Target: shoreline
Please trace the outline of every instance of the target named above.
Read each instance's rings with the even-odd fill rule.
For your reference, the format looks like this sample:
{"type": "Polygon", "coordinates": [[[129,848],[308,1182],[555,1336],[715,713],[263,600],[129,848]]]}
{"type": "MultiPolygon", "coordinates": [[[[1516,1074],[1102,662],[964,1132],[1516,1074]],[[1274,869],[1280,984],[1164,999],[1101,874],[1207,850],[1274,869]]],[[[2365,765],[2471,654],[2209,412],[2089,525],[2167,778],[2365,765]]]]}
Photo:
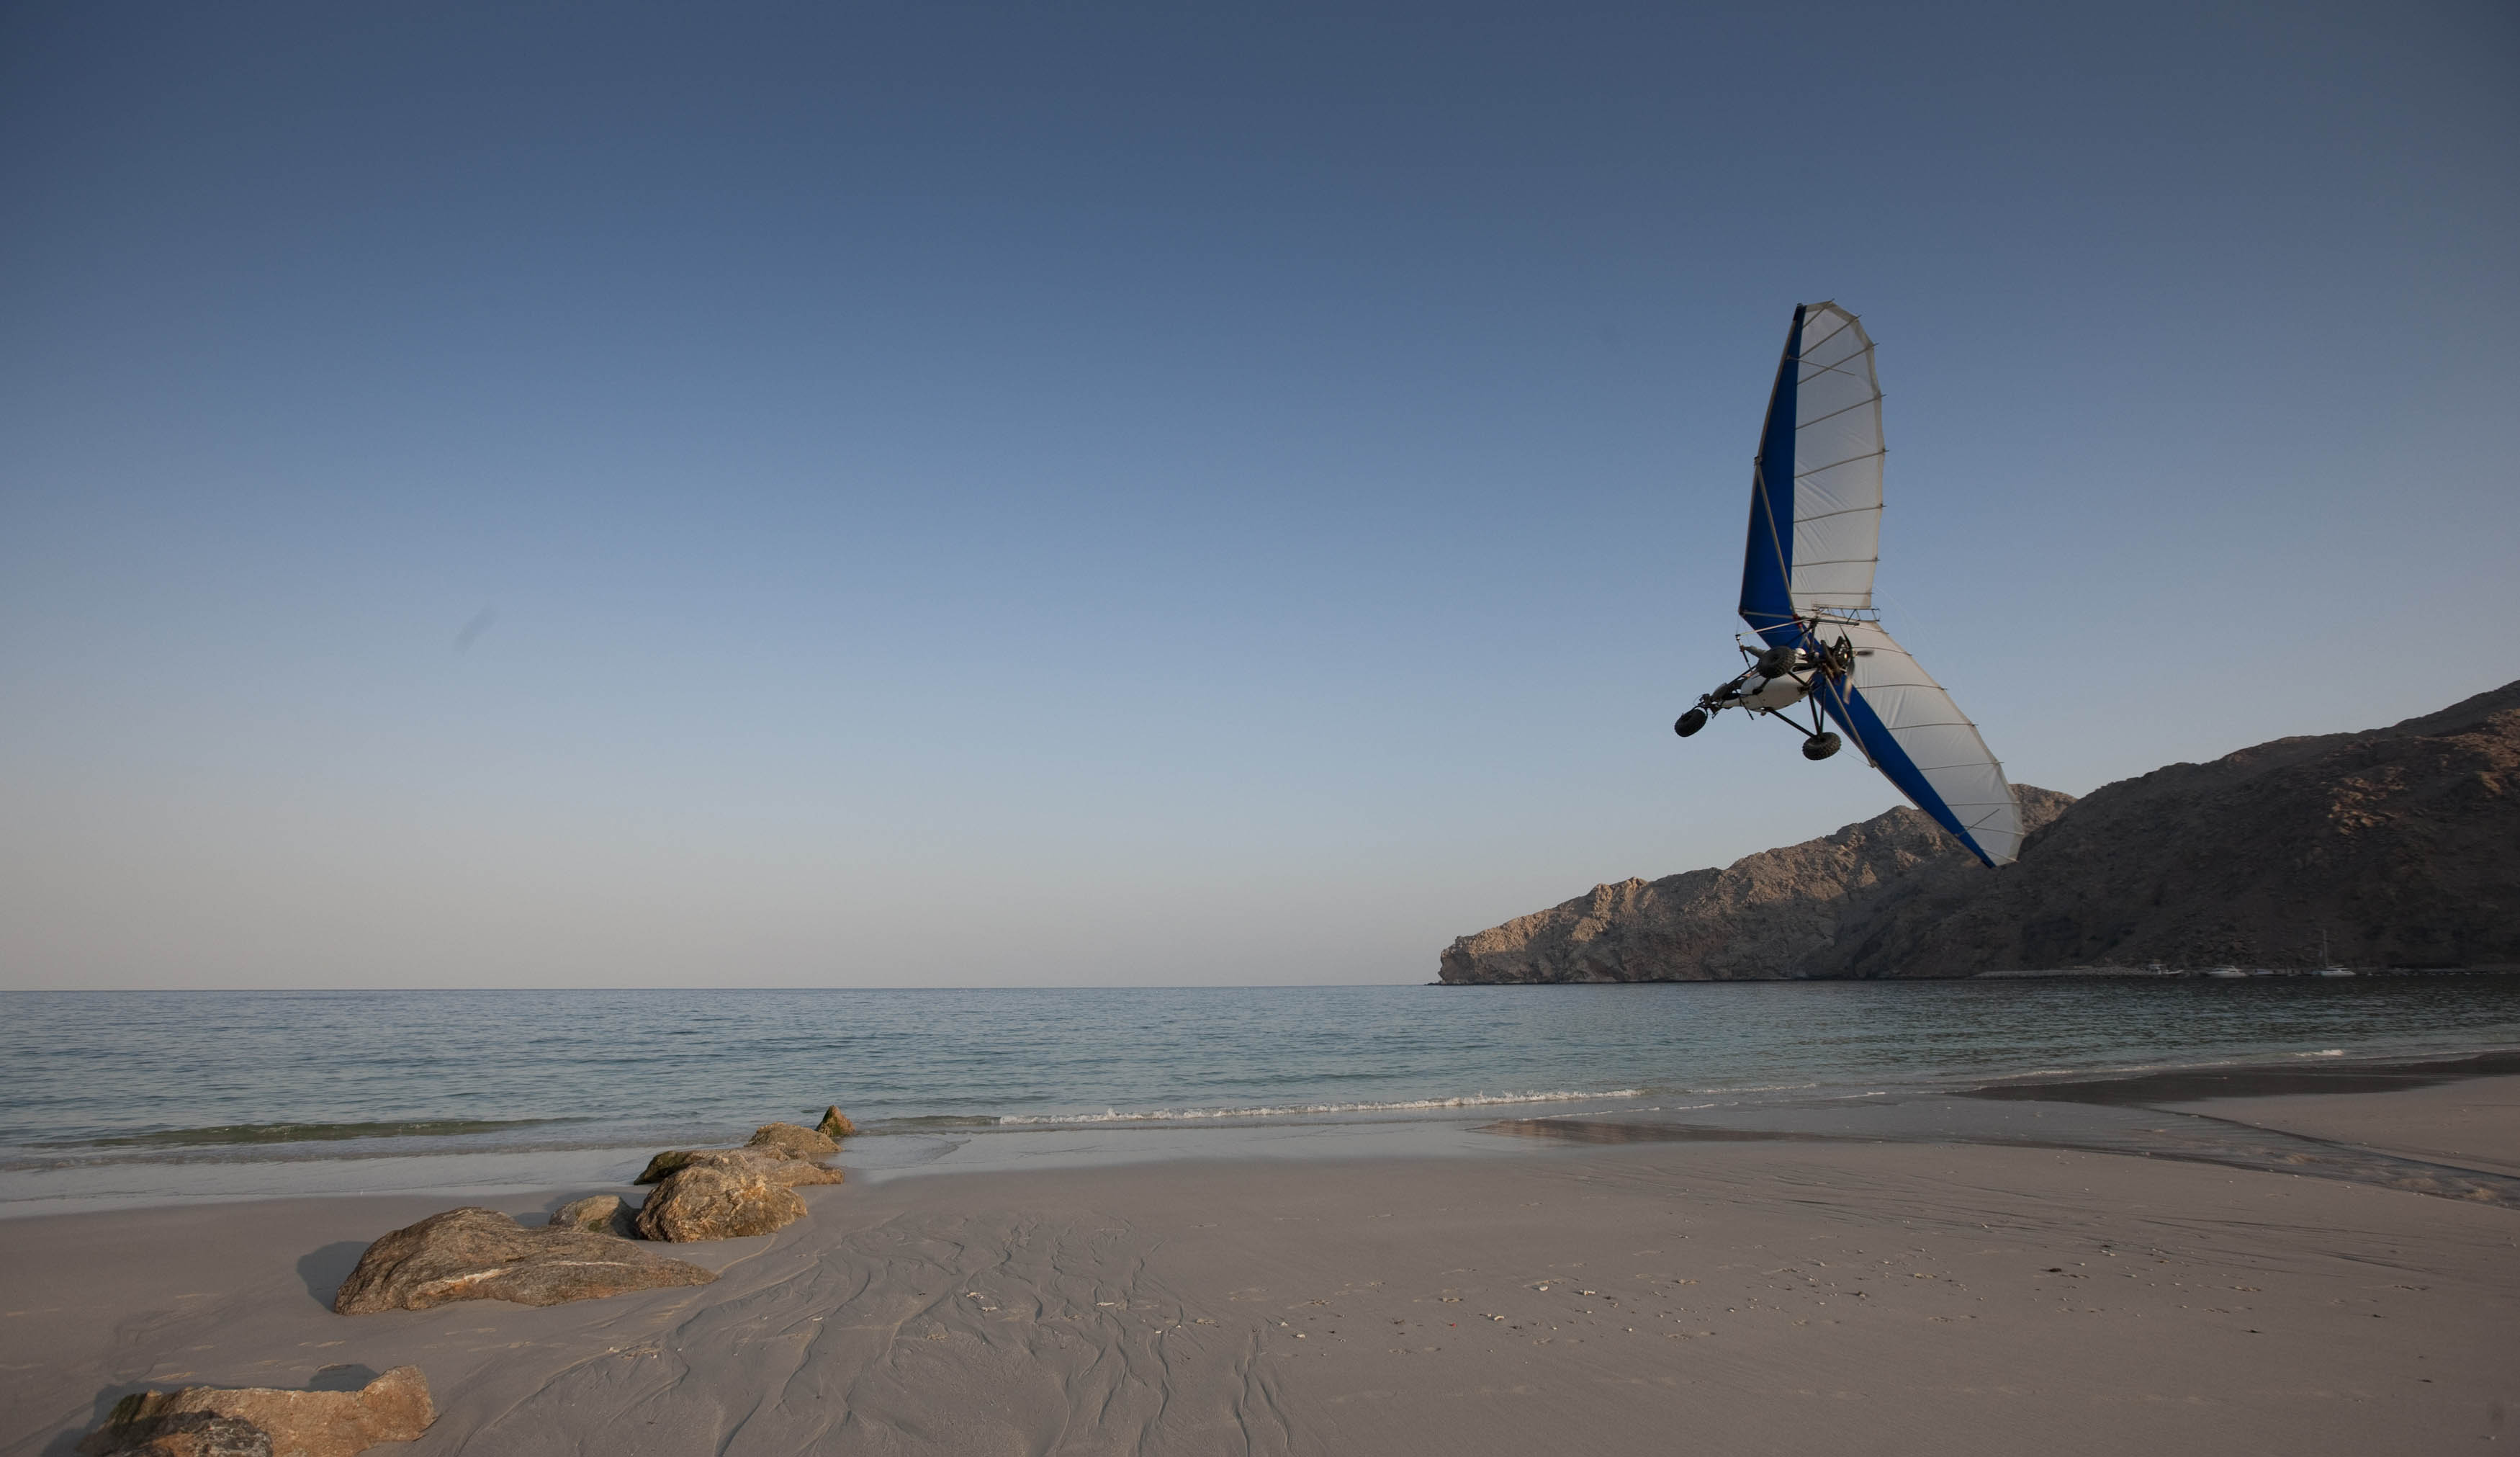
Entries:
{"type": "Polygon", "coordinates": [[[1663,984],[1601,994],[1576,987],[1458,1001],[1413,987],[1213,989],[1149,993],[754,992],[727,999],[695,994],[369,992],[94,997],[21,996],[2,1041],[22,1070],[0,1137],[0,1221],[43,1208],[139,1207],[175,1200],[460,1188],[525,1191],[564,1183],[607,1183],[658,1148],[710,1146],[837,1103],[870,1134],[851,1153],[868,1172],[1031,1164],[1047,1158],[1125,1160],[1355,1140],[1348,1123],[1472,1123],[1524,1112],[1493,1101],[1540,1098],[1570,1116],[1649,1105],[1751,1104],[1947,1088],[1990,1078],[2280,1060],[2343,1049],[2362,1061],[2520,1045],[2520,981],[2497,978],[2265,979],[2242,980],[1954,980],[1892,988],[1857,982],[1663,984]]]}
{"type": "MultiPolygon", "coordinates": [[[[1872,1113],[1957,1099],[2050,1102],[2125,1108],[2159,1107],[2202,1099],[2378,1091],[2520,1071],[2520,1047],[2492,1047],[2410,1056],[2399,1051],[2292,1053],[2282,1058],[2134,1065],[2104,1070],[2023,1071],[1981,1080],[1936,1072],[1912,1081],[1559,1093],[1333,1110],[1265,1109],[1177,1116],[1154,1113],[1029,1118],[941,1130],[874,1131],[851,1140],[840,1165],[860,1184],[953,1173],[1169,1162],[1494,1156],[1497,1131],[1545,1132],[1583,1119],[1653,1129],[1693,1115],[1714,1125],[1863,1138],[1880,1136],[1842,1117],[1851,1103],[1872,1113]]],[[[279,1155],[222,1157],[214,1149],[150,1159],[104,1159],[0,1168],[0,1226],[52,1214],[343,1197],[456,1196],[498,1202],[562,1189],[618,1191],[659,1147],[704,1146],[742,1132],[676,1142],[644,1128],[641,1136],[573,1147],[399,1152],[386,1145],[346,1150],[338,1143],[283,1144],[279,1155]]],[[[1946,1116],[1935,1131],[1960,1137],[1961,1122],[1946,1116]]]]}
{"type": "MultiPolygon", "coordinates": [[[[0,1457],[61,1453],[122,1393],[186,1384],[297,1386],[420,1364],[442,1415],[413,1454],[1031,1450],[1477,1452],[1658,1449],[1681,1437],[1722,1451],[2017,1452],[2435,1451],[2496,1435],[2520,1388],[2502,1348],[2520,1304],[2520,1211],[2342,1180],[2073,1149],[1742,1130],[1727,1140],[1597,1144],[1472,1135],[1489,1153],[1216,1159],[925,1173],[805,1190],[810,1217],[773,1236],[672,1248],[722,1274],[717,1284],[533,1309],[487,1301],[341,1318],[325,1301],[369,1239],[465,1200],[426,1195],[307,1198],[32,1216],[2,1225],[22,1271],[0,1327],[0,1457]]],[[[2398,1086],[2320,1092],[2231,1092],[2181,1104],[2223,1125],[2355,1131],[2364,1143],[2520,1164],[2520,1075],[2438,1075],[2464,1060],[2417,1060],[2398,1086]]],[[[2112,1106],[1995,1098],[1970,1103],[1998,1116],[2118,1116],[2112,1106]]],[[[480,1201],[530,1219],[578,1189],[480,1201]]]]}

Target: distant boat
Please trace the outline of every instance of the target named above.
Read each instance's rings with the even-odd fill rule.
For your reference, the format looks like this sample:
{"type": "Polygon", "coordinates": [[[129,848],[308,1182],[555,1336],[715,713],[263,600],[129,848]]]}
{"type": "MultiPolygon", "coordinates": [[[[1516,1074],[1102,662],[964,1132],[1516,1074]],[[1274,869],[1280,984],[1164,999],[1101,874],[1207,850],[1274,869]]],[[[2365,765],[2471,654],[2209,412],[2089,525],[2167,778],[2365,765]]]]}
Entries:
{"type": "Polygon", "coordinates": [[[2250,975],[2247,971],[2234,966],[2225,966],[2207,969],[2204,975],[2210,978],[2223,979],[2234,979],[2245,978],[2250,975]]]}
{"type": "Polygon", "coordinates": [[[2351,977],[2355,975],[2349,968],[2329,962],[2329,948],[2327,933],[2322,930],[2319,961],[2323,964],[2315,972],[2318,976],[2331,978],[2351,977]]]}

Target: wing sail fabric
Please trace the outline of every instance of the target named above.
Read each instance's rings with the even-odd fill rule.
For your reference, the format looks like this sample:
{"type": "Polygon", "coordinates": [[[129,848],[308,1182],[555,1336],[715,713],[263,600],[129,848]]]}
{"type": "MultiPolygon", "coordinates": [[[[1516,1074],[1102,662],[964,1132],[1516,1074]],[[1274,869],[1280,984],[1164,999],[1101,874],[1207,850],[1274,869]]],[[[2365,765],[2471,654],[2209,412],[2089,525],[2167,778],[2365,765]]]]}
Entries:
{"type": "Polygon", "coordinates": [[[1739,615],[1771,642],[1795,640],[1794,617],[1870,608],[1882,500],[1882,434],[1872,343],[1857,319],[1832,301],[1796,307],[1756,457],[1739,615]]]}
{"type": "Polygon", "coordinates": [[[1801,615],[1870,609],[1883,497],[1883,440],[1872,343],[1858,320],[1831,301],[1809,306],[1801,329],[1795,407],[1790,598],[1801,615]]]}
{"type": "Polygon", "coordinates": [[[1824,680],[1819,694],[1823,709],[1850,741],[1915,804],[1991,866],[2014,860],[2023,835],[2014,797],[2000,764],[1947,692],[1875,622],[1845,621],[1823,623],[1818,635],[1832,643],[1842,631],[1856,650],[1855,665],[1842,688],[1824,680]]]}

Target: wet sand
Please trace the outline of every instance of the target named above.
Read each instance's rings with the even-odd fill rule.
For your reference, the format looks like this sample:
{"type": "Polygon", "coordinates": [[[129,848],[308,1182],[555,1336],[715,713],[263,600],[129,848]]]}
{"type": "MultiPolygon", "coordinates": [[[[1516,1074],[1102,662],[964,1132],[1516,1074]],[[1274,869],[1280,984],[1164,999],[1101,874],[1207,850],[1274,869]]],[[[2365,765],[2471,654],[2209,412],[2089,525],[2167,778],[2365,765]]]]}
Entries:
{"type": "MultiPolygon", "coordinates": [[[[2336,1179],[2046,1147],[1789,1140],[1583,1143],[1535,1137],[1505,1158],[1158,1164],[910,1177],[805,1191],[813,1217],[772,1237],[675,1249],[725,1273],[718,1284],[535,1310],[487,1301],[361,1317],[333,1316],[325,1301],[368,1239],[456,1201],[342,1198],[36,1217],[0,1224],[10,1254],[0,1332],[0,1454],[63,1453],[124,1391],[188,1384],[340,1385],[408,1361],[426,1369],[443,1416],[410,1453],[1367,1452],[2336,1453],[2469,1451],[2519,1437],[2520,1210],[2336,1179]]],[[[2365,1093],[2195,1102],[2211,1117],[2288,1119],[2425,1156],[2508,1159],[2520,1138],[2520,1079],[2489,1078],[2365,1093]]],[[[498,1206],[525,1216],[580,1190],[498,1206]]]]}
{"type": "Polygon", "coordinates": [[[2405,1157],[2520,1176],[2520,1076],[2497,1076],[2355,1097],[2304,1095],[2232,1098],[2162,1105],[2173,1109],[2376,1150],[2405,1157]]]}

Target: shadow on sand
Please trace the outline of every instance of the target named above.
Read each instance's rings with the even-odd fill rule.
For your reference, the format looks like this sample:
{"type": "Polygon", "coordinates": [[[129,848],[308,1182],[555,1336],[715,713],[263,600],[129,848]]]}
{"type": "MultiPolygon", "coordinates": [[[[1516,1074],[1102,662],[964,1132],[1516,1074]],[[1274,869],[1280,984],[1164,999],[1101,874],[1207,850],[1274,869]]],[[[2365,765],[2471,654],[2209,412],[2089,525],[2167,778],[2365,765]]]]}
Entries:
{"type": "Polygon", "coordinates": [[[322,1247],[304,1255],[297,1261],[296,1270],[310,1297],[329,1310],[340,1284],[345,1280],[369,1246],[364,1242],[339,1242],[322,1247]]]}

